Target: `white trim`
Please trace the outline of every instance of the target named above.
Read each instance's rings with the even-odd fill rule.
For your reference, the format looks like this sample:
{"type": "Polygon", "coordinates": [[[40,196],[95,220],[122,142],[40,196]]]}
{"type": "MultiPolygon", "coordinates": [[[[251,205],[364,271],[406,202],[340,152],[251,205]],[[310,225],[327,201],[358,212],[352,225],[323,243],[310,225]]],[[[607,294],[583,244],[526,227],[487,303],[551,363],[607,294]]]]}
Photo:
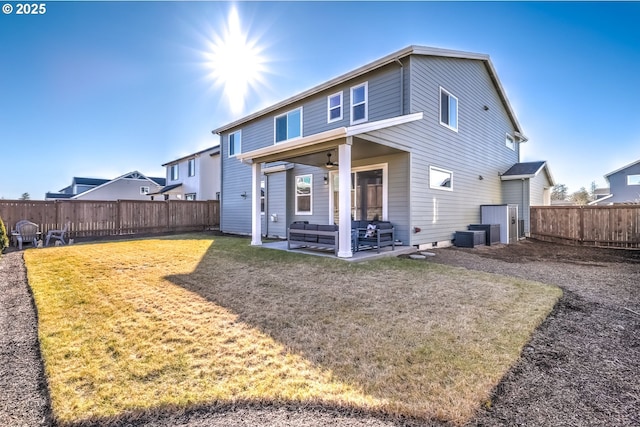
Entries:
{"type": "Polygon", "coordinates": [[[505,144],[507,148],[514,151],[516,150],[515,139],[515,138],[508,133],[506,133],[505,140],[505,144]]]}
{"type": "Polygon", "coordinates": [[[350,124],[353,125],[366,122],[368,121],[368,81],[364,81],[366,82],[350,87],[350,124]],[[364,101],[354,104],[354,91],[362,87],[364,87],[364,101]],[[364,104],[364,118],[356,120],[354,120],[354,107],[359,106],[364,104]]]}
{"type": "Polygon", "coordinates": [[[442,168],[433,166],[429,166],[429,178],[428,176],[429,183],[429,187],[432,189],[440,190],[445,191],[453,191],[453,172],[442,168]],[[432,183],[431,174],[432,171],[436,171],[451,175],[450,176],[450,186],[448,187],[444,187],[439,185],[435,185],[432,183]]]}
{"type": "Polygon", "coordinates": [[[291,163],[284,163],[286,164],[276,165],[277,166],[263,167],[262,169],[262,173],[266,175],[269,174],[274,173],[281,172],[292,169],[295,165],[291,163]]]}
{"type": "Polygon", "coordinates": [[[340,91],[333,94],[327,96],[327,123],[330,123],[342,120],[343,118],[343,111],[344,105],[343,101],[344,97],[343,95],[343,91],[340,91]],[[330,102],[331,98],[335,97],[340,96],[339,107],[331,107],[330,102]],[[336,108],[340,108],[340,113],[338,117],[331,119],[331,110],[336,108]]]}
{"type": "Polygon", "coordinates": [[[268,146],[244,153],[239,154],[237,157],[240,161],[250,163],[255,159],[279,153],[312,146],[321,143],[357,135],[394,126],[423,119],[424,114],[420,112],[367,123],[348,127],[341,127],[311,135],[305,137],[268,146]]]}
{"type": "Polygon", "coordinates": [[[227,139],[228,156],[229,158],[236,157],[241,154],[242,154],[242,129],[239,129],[239,130],[232,132],[228,134],[227,139]],[[237,153],[231,154],[231,144],[230,146],[231,135],[236,135],[234,134],[238,134],[239,138],[239,149],[237,153]]]}
{"type": "Polygon", "coordinates": [[[458,133],[459,123],[459,118],[458,111],[459,101],[457,97],[447,90],[440,85],[439,96],[439,123],[444,126],[458,133]],[[442,96],[443,92],[447,94],[449,101],[447,105],[448,109],[449,123],[442,122],[442,96]],[[450,100],[451,98],[455,99],[455,117],[456,127],[454,127],[449,124],[451,121],[451,113],[450,100]]]}
{"type": "Polygon", "coordinates": [[[631,183],[629,178],[632,177],[640,177],[640,174],[630,174],[626,175],[626,185],[629,186],[636,186],[640,185],[640,178],[636,178],[635,182],[631,183]]]}
{"type": "Polygon", "coordinates": [[[274,139],[274,144],[280,144],[285,142],[302,138],[304,134],[303,131],[303,107],[302,106],[295,108],[284,113],[274,116],[274,133],[273,131],[274,139]],[[300,114],[300,135],[293,137],[289,137],[289,114],[299,110],[300,114]],[[286,134],[286,139],[278,141],[277,139],[277,127],[276,125],[277,119],[282,117],[286,117],[286,121],[287,127],[286,131],[287,135],[286,134]]]}

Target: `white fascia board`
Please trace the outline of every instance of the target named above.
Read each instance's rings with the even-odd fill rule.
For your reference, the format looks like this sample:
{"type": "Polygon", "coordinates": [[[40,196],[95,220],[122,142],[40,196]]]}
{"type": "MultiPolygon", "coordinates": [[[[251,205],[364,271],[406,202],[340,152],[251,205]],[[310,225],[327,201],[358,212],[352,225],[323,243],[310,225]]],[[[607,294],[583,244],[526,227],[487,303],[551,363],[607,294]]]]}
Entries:
{"type": "Polygon", "coordinates": [[[401,116],[398,116],[387,119],[355,125],[346,128],[346,136],[354,136],[365,133],[415,121],[423,119],[424,113],[420,112],[401,116]]]}
{"type": "Polygon", "coordinates": [[[613,194],[610,194],[606,196],[593,201],[588,203],[589,206],[593,206],[596,205],[596,206],[601,202],[610,198],[613,197],[613,194]]]}
{"type": "Polygon", "coordinates": [[[338,128],[294,140],[284,142],[236,155],[237,159],[243,162],[247,162],[251,163],[254,159],[270,155],[289,151],[314,145],[320,143],[346,137],[347,128],[343,127],[338,128]]]}
{"type": "Polygon", "coordinates": [[[267,167],[263,167],[262,169],[262,173],[265,174],[269,174],[273,173],[280,172],[292,169],[295,166],[291,163],[287,163],[279,165],[267,167]]]}
{"type": "Polygon", "coordinates": [[[634,162],[620,168],[616,170],[605,175],[604,176],[607,180],[608,182],[608,177],[612,175],[622,171],[626,169],[636,165],[636,164],[640,163],[640,160],[634,162]]]}

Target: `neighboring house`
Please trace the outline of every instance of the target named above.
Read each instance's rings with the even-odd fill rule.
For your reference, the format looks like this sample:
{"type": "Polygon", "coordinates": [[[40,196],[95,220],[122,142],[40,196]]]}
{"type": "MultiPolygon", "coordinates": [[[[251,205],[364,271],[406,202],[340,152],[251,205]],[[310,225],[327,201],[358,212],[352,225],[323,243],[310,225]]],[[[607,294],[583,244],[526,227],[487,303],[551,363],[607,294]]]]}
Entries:
{"type": "Polygon", "coordinates": [[[162,165],[166,168],[166,186],[150,194],[152,200],[168,200],[172,199],[185,200],[218,200],[220,196],[220,147],[217,145],[169,162],[162,165]]]}
{"type": "Polygon", "coordinates": [[[604,176],[609,184],[609,194],[604,196],[600,195],[596,200],[589,203],[591,205],[634,204],[640,203],[640,160],[611,172],[604,176]]]}
{"type": "Polygon", "coordinates": [[[321,224],[338,223],[340,232],[338,257],[351,257],[351,219],[390,220],[396,226],[396,238],[406,244],[425,248],[450,244],[456,230],[465,230],[468,224],[480,223],[480,205],[516,203],[526,219],[530,203],[546,203],[553,181],[544,162],[520,165],[520,144],[527,141],[488,55],[416,46],[410,46],[253,114],[214,130],[221,138],[222,176],[221,231],[252,235],[252,245],[260,245],[262,235],[285,237],[288,224],[300,220],[321,224]]]}
{"type": "Polygon", "coordinates": [[[46,193],[45,200],[67,199],[78,200],[149,200],[148,193],[156,191],[165,185],[165,178],[149,178],[137,171],[133,171],[111,180],[88,178],[74,177],[71,185],[63,189],[58,193],[46,193]]]}

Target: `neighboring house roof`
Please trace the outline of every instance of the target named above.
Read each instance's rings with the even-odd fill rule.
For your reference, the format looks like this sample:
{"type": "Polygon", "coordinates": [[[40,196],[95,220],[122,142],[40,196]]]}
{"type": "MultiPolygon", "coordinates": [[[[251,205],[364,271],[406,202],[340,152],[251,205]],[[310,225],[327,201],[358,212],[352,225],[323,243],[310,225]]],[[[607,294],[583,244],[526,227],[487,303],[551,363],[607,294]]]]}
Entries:
{"type": "Polygon", "coordinates": [[[516,130],[515,135],[522,143],[528,139],[522,133],[521,127],[509,102],[503,87],[499,80],[495,69],[488,55],[483,54],[412,45],[377,60],[312,88],[257,112],[213,130],[212,133],[219,134],[274,111],[357,77],[397,61],[402,58],[412,55],[435,56],[440,57],[479,60],[484,62],[504,106],[516,130]]]}
{"type": "Polygon", "coordinates": [[[166,184],[166,178],[162,177],[150,177],[148,178],[161,186],[165,186],[166,184]]]}
{"type": "Polygon", "coordinates": [[[72,195],[74,194],[66,193],[60,193],[48,192],[46,193],[45,194],[45,199],[68,199],[74,196],[72,195]]]}
{"type": "Polygon", "coordinates": [[[88,178],[84,177],[73,177],[72,184],[73,185],[89,185],[98,186],[110,181],[109,179],[88,178]]]}
{"type": "Polygon", "coordinates": [[[598,205],[603,202],[604,202],[608,199],[613,197],[613,194],[610,194],[603,197],[600,197],[595,200],[588,203],[588,205],[598,205]]]}
{"type": "Polygon", "coordinates": [[[84,196],[87,194],[97,190],[106,186],[116,181],[123,179],[133,179],[146,180],[150,183],[156,185],[161,185],[137,171],[134,171],[120,176],[111,180],[104,180],[107,181],[100,185],[98,185],[88,190],[78,194],[72,196],[71,198],[74,199],[78,198],[80,196],[84,196]]]}
{"type": "Polygon", "coordinates": [[[170,191],[182,186],[182,183],[178,183],[178,184],[169,185],[162,188],[156,192],[150,193],[148,194],[150,195],[163,194],[170,191]]]}
{"type": "Polygon", "coordinates": [[[620,168],[605,175],[604,176],[608,183],[610,176],[638,164],[640,164],[640,160],[634,162],[620,168]]]}
{"type": "Polygon", "coordinates": [[[538,175],[541,171],[546,170],[547,175],[552,186],[556,184],[555,183],[547,164],[545,161],[537,161],[535,162],[521,162],[515,164],[504,173],[501,176],[501,180],[505,181],[508,180],[514,180],[532,178],[538,175]]]}
{"type": "Polygon", "coordinates": [[[173,164],[178,163],[189,158],[195,157],[202,154],[212,150],[216,150],[209,154],[212,156],[220,154],[220,149],[219,145],[217,145],[202,150],[195,153],[190,154],[168,162],[164,164],[162,164],[163,167],[166,166],[173,164]]]}

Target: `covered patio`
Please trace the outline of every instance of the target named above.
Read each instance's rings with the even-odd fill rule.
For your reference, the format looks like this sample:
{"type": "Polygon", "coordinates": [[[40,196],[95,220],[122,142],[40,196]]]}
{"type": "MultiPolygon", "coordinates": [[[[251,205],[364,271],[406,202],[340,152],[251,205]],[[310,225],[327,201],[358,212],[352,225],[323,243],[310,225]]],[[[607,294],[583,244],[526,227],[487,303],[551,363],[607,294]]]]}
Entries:
{"type": "Polygon", "coordinates": [[[320,167],[336,167],[338,177],[337,218],[339,238],[337,256],[341,258],[353,258],[351,234],[351,178],[353,161],[384,156],[407,151],[403,144],[396,144],[386,139],[382,141],[370,133],[423,119],[423,113],[415,113],[348,127],[341,127],[236,155],[238,159],[252,166],[251,196],[252,224],[251,245],[262,245],[261,202],[261,179],[263,163],[288,162],[320,167]]]}

